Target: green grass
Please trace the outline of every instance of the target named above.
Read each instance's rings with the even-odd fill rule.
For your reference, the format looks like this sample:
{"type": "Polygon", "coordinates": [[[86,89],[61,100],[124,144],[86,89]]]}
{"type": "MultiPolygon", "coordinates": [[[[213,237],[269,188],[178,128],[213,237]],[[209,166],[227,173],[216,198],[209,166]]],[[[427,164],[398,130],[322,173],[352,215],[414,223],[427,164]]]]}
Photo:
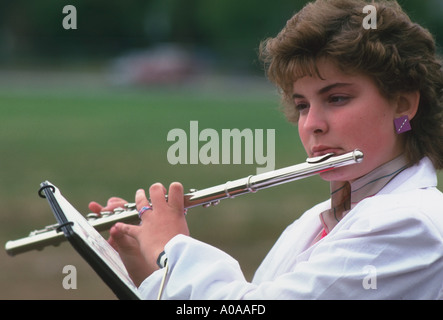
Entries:
{"type": "MultiPolygon", "coordinates": [[[[46,202],[37,196],[38,184],[47,179],[54,183],[80,212],[88,213],[87,204],[92,200],[103,202],[111,196],[122,196],[132,202],[136,188],[147,188],[158,180],[166,185],[173,181],[181,181],[186,188],[204,188],[255,173],[257,165],[170,165],[165,157],[172,142],[167,141],[166,136],[171,129],[180,128],[188,132],[190,120],[199,120],[199,128],[230,129],[276,129],[276,168],[303,162],[305,157],[299,142],[296,128],[287,123],[280,111],[278,98],[270,87],[265,90],[261,87],[256,90],[216,90],[202,91],[179,88],[152,90],[137,90],[104,88],[92,89],[35,89],[6,88],[0,89],[0,140],[1,152],[0,180],[1,226],[0,239],[4,242],[26,236],[29,231],[55,222],[46,202]]],[[[219,206],[211,208],[195,208],[188,215],[189,226],[194,237],[218,246],[238,259],[249,279],[258,265],[284,228],[304,211],[328,196],[328,185],[316,177],[261,191],[254,195],[247,195],[231,200],[224,200],[219,206]]],[[[68,244],[56,248],[50,247],[41,252],[31,252],[12,258],[3,253],[0,280],[2,287],[0,299],[28,298],[61,298],[65,299],[88,298],[114,298],[109,290],[68,244]],[[63,278],[62,267],[73,263],[78,269],[78,290],[65,291],[61,284],[63,278]]]]}

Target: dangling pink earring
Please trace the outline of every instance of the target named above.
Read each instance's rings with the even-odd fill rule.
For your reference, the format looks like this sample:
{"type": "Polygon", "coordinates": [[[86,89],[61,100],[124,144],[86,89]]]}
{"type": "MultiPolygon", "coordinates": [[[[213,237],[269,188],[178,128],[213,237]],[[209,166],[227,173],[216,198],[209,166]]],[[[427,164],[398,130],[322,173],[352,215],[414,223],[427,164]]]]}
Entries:
{"type": "Polygon", "coordinates": [[[411,126],[407,115],[394,119],[394,124],[397,135],[411,130],[411,126]]]}

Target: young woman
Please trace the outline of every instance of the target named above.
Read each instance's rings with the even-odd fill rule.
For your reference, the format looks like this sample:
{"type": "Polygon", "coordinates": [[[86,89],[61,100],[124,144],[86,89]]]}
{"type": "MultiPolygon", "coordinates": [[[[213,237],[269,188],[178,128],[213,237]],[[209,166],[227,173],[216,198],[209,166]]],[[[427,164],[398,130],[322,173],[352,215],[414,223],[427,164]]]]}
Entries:
{"type": "MultiPolygon", "coordinates": [[[[183,187],[178,183],[171,184],[166,202],[166,190],[160,183],[150,187],[151,209],[144,190],[138,190],[136,194],[137,209],[142,211],[142,225],[134,226],[118,223],[111,230],[110,242],[120,254],[132,278],[145,298],[156,298],[160,290],[162,298],[181,299],[443,299],[443,194],[437,190],[436,170],[443,168],[443,75],[440,63],[436,56],[435,43],[429,32],[411,21],[395,1],[375,1],[371,3],[377,11],[377,30],[362,27],[366,15],[362,9],[369,3],[362,0],[318,0],[309,4],[289,20],[284,28],[275,38],[266,40],[261,46],[261,55],[266,65],[268,78],[280,88],[287,116],[298,125],[299,134],[308,157],[317,156],[332,152],[338,155],[360,148],[365,154],[363,163],[339,168],[320,175],[331,184],[331,199],[313,207],[286,229],[262,263],[251,282],[246,281],[237,262],[224,252],[190,237],[183,211],[183,187]]],[[[123,200],[113,197],[105,208],[95,203],[90,203],[90,210],[97,212],[119,206],[123,200]]]]}

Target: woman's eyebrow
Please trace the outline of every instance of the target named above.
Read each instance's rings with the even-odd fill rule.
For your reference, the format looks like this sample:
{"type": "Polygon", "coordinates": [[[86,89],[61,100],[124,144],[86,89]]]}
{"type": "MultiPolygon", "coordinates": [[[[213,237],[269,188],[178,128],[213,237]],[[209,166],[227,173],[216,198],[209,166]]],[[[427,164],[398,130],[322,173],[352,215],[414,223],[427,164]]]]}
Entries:
{"type": "MultiPolygon", "coordinates": [[[[320,89],[318,92],[319,95],[326,93],[331,90],[338,87],[338,88],[342,87],[351,86],[354,84],[350,83],[335,83],[330,85],[329,85],[320,89]]],[[[296,93],[295,92],[292,96],[293,99],[298,98],[304,98],[304,96],[300,94],[296,93]]]]}

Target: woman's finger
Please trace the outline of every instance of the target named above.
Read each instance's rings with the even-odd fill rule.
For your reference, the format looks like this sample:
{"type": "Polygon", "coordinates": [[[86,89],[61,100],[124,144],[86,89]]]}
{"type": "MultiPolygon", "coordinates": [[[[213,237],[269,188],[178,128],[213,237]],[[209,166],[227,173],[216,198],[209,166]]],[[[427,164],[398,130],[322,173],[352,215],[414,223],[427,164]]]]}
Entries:
{"type": "Polygon", "coordinates": [[[177,182],[172,182],[169,188],[168,201],[168,205],[175,209],[181,214],[184,212],[184,195],[183,186],[182,184],[177,182]]]}

